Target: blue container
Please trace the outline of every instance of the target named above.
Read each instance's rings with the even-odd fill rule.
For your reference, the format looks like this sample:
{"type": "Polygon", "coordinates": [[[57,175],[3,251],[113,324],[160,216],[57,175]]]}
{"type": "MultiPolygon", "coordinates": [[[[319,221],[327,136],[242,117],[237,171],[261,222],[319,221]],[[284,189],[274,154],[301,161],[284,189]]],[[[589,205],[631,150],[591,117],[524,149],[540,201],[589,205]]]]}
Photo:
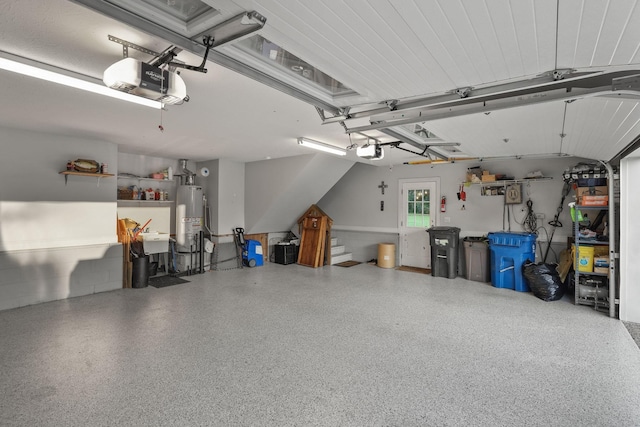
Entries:
{"type": "Polygon", "coordinates": [[[510,289],[522,292],[530,292],[529,286],[524,279],[522,271],[522,267],[526,261],[535,262],[536,235],[531,233],[494,232],[488,234],[491,264],[491,282],[494,287],[510,289]]]}
{"type": "Polygon", "coordinates": [[[243,252],[243,258],[244,264],[250,267],[263,266],[263,253],[261,243],[255,240],[245,240],[245,248],[243,252]]]}

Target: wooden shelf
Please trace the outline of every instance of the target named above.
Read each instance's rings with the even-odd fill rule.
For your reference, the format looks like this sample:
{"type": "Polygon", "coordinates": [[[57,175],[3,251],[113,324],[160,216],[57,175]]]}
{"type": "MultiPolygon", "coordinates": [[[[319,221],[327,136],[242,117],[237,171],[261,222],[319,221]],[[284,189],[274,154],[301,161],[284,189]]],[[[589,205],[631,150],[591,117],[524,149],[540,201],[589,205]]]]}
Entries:
{"type": "Polygon", "coordinates": [[[68,176],[78,176],[93,177],[98,178],[98,187],[100,178],[107,177],[113,177],[114,175],[115,174],[102,173],[98,173],[82,172],[65,170],[58,173],[65,176],[65,186],[66,184],[67,186],[68,176]]]}
{"type": "Polygon", "coordinates": [[[111,177],[115,175],[113,174],[94,173],[84,172],[70,171],[64,170],[66,171],[62,171],[58,174],[67,175],[83,176],[98,177],[111,177]]]}

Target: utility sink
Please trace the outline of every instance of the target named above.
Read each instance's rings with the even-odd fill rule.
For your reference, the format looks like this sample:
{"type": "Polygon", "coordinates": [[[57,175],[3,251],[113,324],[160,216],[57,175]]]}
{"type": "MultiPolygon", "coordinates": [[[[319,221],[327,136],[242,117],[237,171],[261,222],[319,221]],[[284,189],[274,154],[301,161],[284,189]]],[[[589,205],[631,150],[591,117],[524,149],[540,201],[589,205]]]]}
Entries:
{"type": "Polygon", "coordinates": [[[146,254],[165,253],[169,251],[169,233],[155,232],[145,232],[138,234],[142,241],[145,253],[146,254]]]}

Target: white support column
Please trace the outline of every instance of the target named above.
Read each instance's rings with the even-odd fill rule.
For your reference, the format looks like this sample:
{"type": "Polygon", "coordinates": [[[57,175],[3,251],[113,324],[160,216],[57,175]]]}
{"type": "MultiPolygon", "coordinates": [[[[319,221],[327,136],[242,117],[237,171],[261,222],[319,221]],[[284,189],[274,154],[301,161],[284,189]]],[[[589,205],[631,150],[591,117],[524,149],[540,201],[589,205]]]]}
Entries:
{"type": "Polygon", "coordinates": [[[640,158],[631,158],[622,159],[620,166],[620,274],[620,319],[629,322],[640,323],[640,273],[640,263],[638,259],[640,255],[640,207],[640,199],[637,195],[637,183],[640,176],[640,158]]]}

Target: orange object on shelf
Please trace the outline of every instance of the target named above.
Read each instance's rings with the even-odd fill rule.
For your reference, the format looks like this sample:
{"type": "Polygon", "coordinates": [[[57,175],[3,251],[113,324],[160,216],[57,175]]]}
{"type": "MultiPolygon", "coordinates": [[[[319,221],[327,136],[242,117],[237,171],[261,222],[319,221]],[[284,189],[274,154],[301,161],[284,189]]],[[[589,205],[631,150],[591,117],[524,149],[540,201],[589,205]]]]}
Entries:
{"type": "Polygon", "coordinates": [[[585,206],[607,206],[609,201],[608,195],[583,195],[581,198],[580,205],[585,206]]]}

